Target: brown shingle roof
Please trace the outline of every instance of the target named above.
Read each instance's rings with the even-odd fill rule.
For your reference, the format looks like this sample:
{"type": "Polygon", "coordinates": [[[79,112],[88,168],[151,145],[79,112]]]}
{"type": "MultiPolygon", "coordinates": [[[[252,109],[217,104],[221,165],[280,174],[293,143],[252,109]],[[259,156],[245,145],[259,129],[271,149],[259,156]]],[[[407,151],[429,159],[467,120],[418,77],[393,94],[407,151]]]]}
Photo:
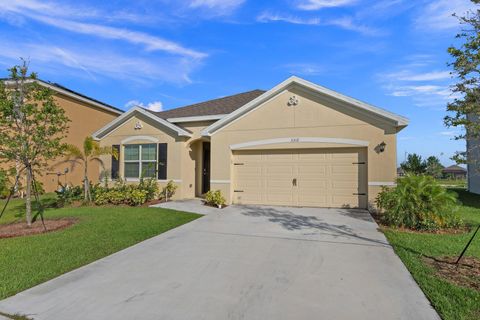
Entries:
{"type": "Polygon", "coordinates": [[[258,97],[266,91],[261,90],[255,90],[247,92],[241,93],[221,98],[211,100],[190,105],[160,112],[151,112],[164,119],[171,118],[183,117],[204,116],[211,115],[228,114],[232,112],[258,97]]]}
{"type": "Polygon", "coordinates": [[[443,169],[442,172],[445,173],[461,173],[465,172],[466,174],[467,170],[466,169],[457,165],[452,165],[448,167],[443,169]]]}

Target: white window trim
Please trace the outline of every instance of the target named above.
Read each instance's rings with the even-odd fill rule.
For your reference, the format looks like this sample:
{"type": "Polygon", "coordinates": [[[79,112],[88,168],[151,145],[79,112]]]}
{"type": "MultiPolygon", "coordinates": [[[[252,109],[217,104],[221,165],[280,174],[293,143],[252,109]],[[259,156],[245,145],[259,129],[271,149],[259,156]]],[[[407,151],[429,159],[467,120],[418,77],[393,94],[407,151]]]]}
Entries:
{"type": "MultiPolygon", "coordinates": [[[[124,156],[123,159],[124,164],[123,169],[123,175],[126,181],[134,181],[130,179],[135,179],[140,180],[140,176],[142,172],[142,163],[147,162],[154,163],[158,163],[158,144],[155,144],[156,155],[156,159],[152,160],[145,160],[141,159],[142,151],[142,147],[145,143],[141,144],[124,144],[123,147],[124,156]],[[138,145],[139,147],[139,159],[137,160],[125,160],[125,147],[131,145],[138,145]],[[139,163],[139,177],[135,178],[136,177],[126,177],[126,168],[125,163],[139,163]]],[[[144,177],[144,179],[155,178],[159,177],[155,173],[155,177],[144,177]]],[[[155,165],[155,172],[157,172],[157,169],[155,165]]]]}
{"type": "MultiPolygon", "coordinates": [[[[156,179],[157,182],[162,183],[168,183],[169,181],[173,181],[175,183],[182,183],[182,180],[180,179],[156,179]]],[[[139,182],[140,180],[140,178],[125,178],[123,179],[127,182],[139,182]]],[[[143,179],[151,179],[147,177],[143,179]]]]}
{"type": "Polygon", "coordinates": [[[396,184],[395,182],[391,182],[375,181],[371,181],[367,183],[369,184],[367,185],[372,186],[395,186],[396,184]]]}
{"type": "Polygon", "coordinates": [[[232,182],[229,180],[210,180],[210,183],[213,184],[229,184],[232,182]]]}
{"type": "Polygon", "coordinates": [[[160,140],[154,137],[149,136],[145,136],[141,135],[143,136],[131,136],[126,138],[121,141],[121,144],[127,144],[130,142],[138,140],[144,140],[156,143],[160,142],[158,141],[160,140]]]}

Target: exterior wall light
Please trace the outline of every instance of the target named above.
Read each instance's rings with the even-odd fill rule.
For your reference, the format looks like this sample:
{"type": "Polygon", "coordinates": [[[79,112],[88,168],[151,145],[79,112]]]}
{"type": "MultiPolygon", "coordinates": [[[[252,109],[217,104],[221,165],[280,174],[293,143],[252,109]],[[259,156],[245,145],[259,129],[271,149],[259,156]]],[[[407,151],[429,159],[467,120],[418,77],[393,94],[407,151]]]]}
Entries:
{"type": "Polygon", "coordinates": [[[381,142],[376,148],[378,151],[376,152],[381,153],[383,153],[384,152],[386,147],[386,143],[385,142],[381,142]]]}

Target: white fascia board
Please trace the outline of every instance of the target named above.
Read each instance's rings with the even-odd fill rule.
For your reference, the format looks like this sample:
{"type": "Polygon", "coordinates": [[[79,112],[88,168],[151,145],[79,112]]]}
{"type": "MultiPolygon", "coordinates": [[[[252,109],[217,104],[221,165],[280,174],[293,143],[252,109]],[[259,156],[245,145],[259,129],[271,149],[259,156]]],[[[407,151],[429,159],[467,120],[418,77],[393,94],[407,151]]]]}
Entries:
{"type": "Polygon", "coordinates": [[[217,120],[221,119],[226,116],[228,115],[226,114],[219,114],[217,115],[195,116],[188,117],[184,117],[168,118],[166,119],[168,122],[175,123],[194,122],[203,121],[217,120]]]}
{"type": "Polygon", "coordinates": [[[176,132],[180,136],[191,137],[191,134],[183,129],[171,123],[166,120],[156,116],[142,108],[138,107],[134,107],[124,113],[102,128],[93,133],[92,136],[94,139],[99,140],[109,134],[108,133],[103,136],[100,136],[104,133],[111,130],[121,124],[128,119],[135,113],[139,113],[172,130],[176,132]]]}
{"type": "Polygon", "coordinates": [[[318,92],[357,107],[362,110],[370,112],[395,123],[397,127],[403,127],[408,125],[409,120],[406,118],[395,114],[380,108],[378,108],[363,102],[310,82],[295,76],[292,76],[268,91],[231,113],[227,116],[214,123],[202,131],[202,135],[209,136],[226,125],[236,120],[242,116],[289,87],[295,84],[305,87],[315,92],[318,92]]]}
{"type": "Polygon", "coordinates": [[[386,110],[366,103],[351,97],[347,96],[335,91],[313,83],[298,77],[292,77],[294,82],[298,83],[306,87],[337,99],[358,107],[365,110],[379,115],[387,119],[397,122],[397,126],[405,126],[409,124],[409,119],[386,110]]]}
{"type": "MultiPolygon", "coordinates": [[[[39,84],[52,90],[64,95],[89,104],[99,108],[119,115],[123,114],[123,112],[109,107],[97,102],[68,91],[48,83],[41,80],[30,80],[32,79],[26,81],[30,82],[35,81],[39,84]]],[[[14,84],[14,81],[10,80],[6,80],[5,85],[14,84]]]]}

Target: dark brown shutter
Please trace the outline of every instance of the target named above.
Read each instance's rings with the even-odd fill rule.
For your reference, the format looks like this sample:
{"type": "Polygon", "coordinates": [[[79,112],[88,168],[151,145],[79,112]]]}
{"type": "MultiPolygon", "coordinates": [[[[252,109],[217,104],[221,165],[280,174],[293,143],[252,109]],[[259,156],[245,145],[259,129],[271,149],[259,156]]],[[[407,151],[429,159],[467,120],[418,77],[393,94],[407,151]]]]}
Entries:
{"type": "Polygon", "coordinates": [[[158,146],[158,179],[161,180],[166,180],[167,178],[167,143],[159,143],[158,146]]]}
{"type": "Polygon", "coordinates": [[[112,149],[116,151],[118,158],[115,158],[112,154],[111,177],[113,179],[118,179],[119,177],[119,167],[120,161],[119,163],[120,153],[120,145],[112,145],[112,149]]]}

